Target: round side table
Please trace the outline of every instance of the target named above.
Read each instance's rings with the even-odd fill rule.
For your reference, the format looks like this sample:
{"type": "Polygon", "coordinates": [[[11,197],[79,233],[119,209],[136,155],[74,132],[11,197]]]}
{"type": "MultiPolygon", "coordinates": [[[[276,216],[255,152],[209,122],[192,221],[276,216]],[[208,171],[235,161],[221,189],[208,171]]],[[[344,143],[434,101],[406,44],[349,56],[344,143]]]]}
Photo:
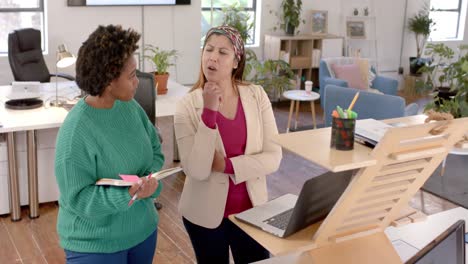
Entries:
{"type": "Polygon", "coordinates": [[[310,92],[303,90],[290,90],[285,92],[284,91],[283,96],[288,99],[291,100],[290,109],[288,120],[288,123],[286,133],[288,133],[290,129],[291,120],[294,109],[294,106],[296,106],[295,125],[295,129],[297,129],[297,124],[299,108],[300,102],[303,101],[310,102],[312,115],[312,119],[314,128],[316,128],[316,123],[315,112],[314,101],[320,98],[319,94],[315,92],[310,92]]]}

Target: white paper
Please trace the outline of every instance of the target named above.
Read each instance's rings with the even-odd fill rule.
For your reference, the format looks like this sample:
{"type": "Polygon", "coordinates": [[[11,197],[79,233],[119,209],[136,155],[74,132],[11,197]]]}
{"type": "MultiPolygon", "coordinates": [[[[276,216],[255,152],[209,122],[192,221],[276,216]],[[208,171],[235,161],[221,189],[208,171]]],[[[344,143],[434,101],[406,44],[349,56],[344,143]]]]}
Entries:
{"type": "Polygon", "coordinates": [[[413,256],[419,251],[419,249],[411,245],[403,240],[399,239],[392,241],[392,243],[395,249],[399,255],[403,263],[404,262],[405,262],[413,256]]]}

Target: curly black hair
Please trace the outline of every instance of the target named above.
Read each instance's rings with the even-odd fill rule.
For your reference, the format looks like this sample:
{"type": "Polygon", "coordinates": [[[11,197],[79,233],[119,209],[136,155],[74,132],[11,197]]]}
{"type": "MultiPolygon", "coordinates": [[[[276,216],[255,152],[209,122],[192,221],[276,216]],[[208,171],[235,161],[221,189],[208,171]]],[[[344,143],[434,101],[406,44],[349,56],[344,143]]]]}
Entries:
{"type": "Polygon", "coordinates": [[[137,44],[141,35],[132,29],[125,30],[119,25],[110,25],[104,26],[100,25],[88,38],[82,45],[79,50],[76,66],[76,81],[79,87],[85,92],[93,96],[102,95],[106,87],[115,79],[119,77],[126,61],[138,48],[137,44]]]}

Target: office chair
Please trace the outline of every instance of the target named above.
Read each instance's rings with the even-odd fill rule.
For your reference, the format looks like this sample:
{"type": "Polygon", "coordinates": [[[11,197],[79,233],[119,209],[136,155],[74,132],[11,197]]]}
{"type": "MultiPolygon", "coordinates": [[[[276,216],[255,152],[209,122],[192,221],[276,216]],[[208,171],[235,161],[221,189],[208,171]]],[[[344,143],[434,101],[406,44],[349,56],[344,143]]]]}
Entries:
{"type": "Polygon", "coordinates": [[[138,88],[134,96],[134,98],[140,105],[143,108],[151,122],[155,125],[156,118],[155,103],[156,97],[156,93],[154,87],[154,75],[150,73],[141,72],[137,70],[136,75],[139,79],[139,83],[138,88]]]}
{"type": "Polygon", "coordinates": [[[9,62],[15,81],[29,81],[50,82],[50,77],[61,77],[72,81],[76,79],[70,75],[62,73],[50,74],[42,54],[41,43],[41,33],[39,30],[31,28],[22,29],[16,30],[9,34],[8,39],[8,56],[9,62]]]}
{"type": "MultiPolygon", "coordinates": [[[[140,105],[143,109],[154,126],[156,122],[156,113],[155,109],[156,93],[154,87],[154,75],[149,73],[141,72],[137,70],[136,74],[139,80],[139,84],[135,94],[134,98],[140,105]]],[[[154,201],[154,204],[157,210],[160,210],[163,206],[160,202],[154,201]]],[[[158,137],[162,143],[161,135],[157,126],[155,126],[158,137]]]]}

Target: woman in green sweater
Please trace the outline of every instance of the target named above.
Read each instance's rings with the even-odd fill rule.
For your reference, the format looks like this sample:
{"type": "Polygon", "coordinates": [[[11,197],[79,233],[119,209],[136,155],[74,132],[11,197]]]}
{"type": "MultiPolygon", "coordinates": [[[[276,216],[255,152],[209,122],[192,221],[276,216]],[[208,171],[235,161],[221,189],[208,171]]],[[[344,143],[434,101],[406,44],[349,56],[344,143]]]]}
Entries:
{"type": "Polygon", "coordinates": [[[79,87],[88,94],[73,107],[59,131],[56,144],[55,173],[60,191],[58,222],[57,227],[61,245],[65,250],[67,263],[152,263],[156,245],[158,216],[152,201],[160,193],[162,185],[156,180],[142,177],[160,170],[164,162],[158,137],[154,127],[143,110],[133,98],[138,85],[136,74],[136,63],[133,54],[136,49],[140,35],[131,29],[125,30],[120,26],[109,25],[98,27],[80,47],[76,67],[76,81],[79,87]],[[96,186],[95,182],[102,178],[119,178],[118,174],[134,174],[141,177],[140,181],[129,187],[96,186]],[[138,199],[129,207],[129,201],[138,189],[138,199]]]}

